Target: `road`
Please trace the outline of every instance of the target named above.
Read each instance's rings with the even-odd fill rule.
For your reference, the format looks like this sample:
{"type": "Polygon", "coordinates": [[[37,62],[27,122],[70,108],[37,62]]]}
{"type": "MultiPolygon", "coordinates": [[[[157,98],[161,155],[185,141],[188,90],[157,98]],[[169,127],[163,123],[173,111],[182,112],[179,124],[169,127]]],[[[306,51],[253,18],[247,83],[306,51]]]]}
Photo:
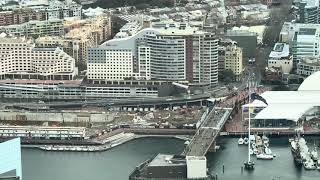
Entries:
{"type": "Polygon", "coordinates": [[[203,123],[194,136],[190,143],[186,148],[185,151],[186,155],[195,156],[204,156],[207,152],[207,151],[215,140],[224,124],[229,117],[231,110],[232,109],[224,109],[214,108],[209,114],[203,123]]]}

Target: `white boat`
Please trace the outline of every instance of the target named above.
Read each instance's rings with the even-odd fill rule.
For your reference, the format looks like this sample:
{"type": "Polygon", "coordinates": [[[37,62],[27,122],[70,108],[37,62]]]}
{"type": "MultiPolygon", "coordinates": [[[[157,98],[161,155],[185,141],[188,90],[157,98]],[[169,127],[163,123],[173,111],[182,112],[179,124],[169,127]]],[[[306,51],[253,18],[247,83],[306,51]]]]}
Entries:
{"type": "Polygon", "coordinates": [[[249,140],[246,136],[244,139],[244,143],[246,146],[249,142],[249,140]]]}
{"type": "Polygon", "coordinates": [[[265,147],[264,151],[265,149],[265,154],[270,155],[272,155],[272,152],[270,148],[266,147],[265,147]]]}
{"type": "Polygon", "coordinates": [[[318,168],[316,167],[314,162],[310,159],[306,161],[303,163],[304,168],[307,170],[314,170],[318,168]]]}
{"type": "Polygon", "coordinates": [[[250,148],[249,150],[249,154],[252,155],[254,155],[254,151],[250,148]]]}
{"type": "Polygon", "coordinates": [[[257,159],[268,160],[272,160],[273,159],[273,155],[265,154],[257,154],[256,158],[257,156],[257,159]]]}
{"type": "Polygon", "coordinates": [[[315,149],[311,151],[310,154],[311,158],[315,161],[319,160],[318,159],[318,151],[317,153],[316,149],[315,149]]]}
{"type": "Polygon", "coordinates": [[[238,145],[243,145],[244,143],[244,139],[243,138],[239,138],[238,143],[238,145]]]}
{"type": "Polygon", "coordinates": [[[189,145],[191,143],[189,141],[185,141],[184,145],[189,145]]]}
{"type": "Polygon", "coordinates": [[[255,143],[256,140],[255,135],[249,135],[250,144],[251,143],[255,143]]]}
{"type": "Polygon", "coordinates": [[[267,136],[263,135],[262,138],[262,140],[265,146],[268,147],[269,145],[269,138],[267,136]]]}

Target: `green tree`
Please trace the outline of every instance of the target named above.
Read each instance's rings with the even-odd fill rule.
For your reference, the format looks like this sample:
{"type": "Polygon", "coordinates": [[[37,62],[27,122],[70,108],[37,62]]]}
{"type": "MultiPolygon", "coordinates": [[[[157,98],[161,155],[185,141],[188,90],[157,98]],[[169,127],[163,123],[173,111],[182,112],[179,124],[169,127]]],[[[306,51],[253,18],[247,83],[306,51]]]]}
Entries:
{"type": "Polygon", "coordinates": [[[233,71],[229,70],[225,70],[223,71],[219,74],[220,78],[219,79],[225,82],[231,82],[235,80],[235,73],[234,75],[233,71]]]}

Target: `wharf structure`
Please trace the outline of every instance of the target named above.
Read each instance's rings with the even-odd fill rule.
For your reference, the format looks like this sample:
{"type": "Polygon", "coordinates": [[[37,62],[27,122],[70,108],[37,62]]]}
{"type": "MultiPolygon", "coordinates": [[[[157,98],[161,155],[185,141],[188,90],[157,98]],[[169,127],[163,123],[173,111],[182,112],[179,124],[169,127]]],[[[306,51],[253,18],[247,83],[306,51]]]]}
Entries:
{"type": "Polygon", "coordinates": [[[86,129],[83,127],[55,127],[35,126],[0,126],[0,137],[3,138],[10,138],[14,137],[44,139],[58,139],[62,140],[69,139],[74,139],[81,140],[85,139],[86,133],[86,129]]]}
{"type": "MultiPolygon", "coordinates": [[[[268,105],[256,100],[251,103],[250,106],[254,107],[254,116],[251,122],[253,130],[258,129],[262,130],[265,129],[291,130],[293,133],[295,128],[303,123],[312,119],[319,119],[320,115],[320,87],[318,82],[320,81],[320,72],[315,72],[310,76],[302,83],[297,91],[268,91],[260,95],[267,101],[268,105]]],[[[248,108],[249,104],[243,105],[243,112],[248,112],[248,108]]]]}

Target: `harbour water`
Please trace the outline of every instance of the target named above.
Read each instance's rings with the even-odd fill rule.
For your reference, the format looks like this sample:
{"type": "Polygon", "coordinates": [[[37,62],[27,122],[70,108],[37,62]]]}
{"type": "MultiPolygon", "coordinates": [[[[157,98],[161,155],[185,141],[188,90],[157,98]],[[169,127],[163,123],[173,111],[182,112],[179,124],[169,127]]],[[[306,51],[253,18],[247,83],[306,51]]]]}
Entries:
{"type": "MultiPolygon", "coordinates": [[[[23,149],[22,154],[24,180],[118,180],[127,180],[129,174],[138,164],[151,157],[159,153],[181,153],[184,147],[183,141],[169,138],[144,138],[142,139],[137,139],[114,148],[108,151],[92,153],[74,152],[47,152],[35,149],[23,149]]],[[[320,171],[306,171],[303,169],[297,169],[294,165],[288,141],[288,138],[283,138],[271,139],[271,149],[277,156],[274,160],[270,161],[257,160],[254,158],[256,164],[255,169],[251,174],[245,171],[241,172],[241,167],[247,156],[247,146],[237,146],[237,138],[224,138],[219,140],[221,148],[218,152],[207,155],[209,169],[212,174],[217,175],[219,180],[278,180],[319,180],[320,175],[320,171]],[[225,167],[225,173],[221,172],[223,164],[225,167]]],[[[313,140],[309,140],[307,144],[312,145],[313,140]]]]}

